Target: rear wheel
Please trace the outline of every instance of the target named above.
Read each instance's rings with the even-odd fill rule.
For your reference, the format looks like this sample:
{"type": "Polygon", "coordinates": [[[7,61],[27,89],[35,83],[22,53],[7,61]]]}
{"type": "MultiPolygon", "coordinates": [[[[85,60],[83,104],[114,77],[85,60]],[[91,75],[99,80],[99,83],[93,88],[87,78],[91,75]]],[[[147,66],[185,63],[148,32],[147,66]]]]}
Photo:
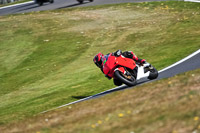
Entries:
{"type": "Polygon", "coordinates": [[[152,65],[150,68],[149,66],[150,76],[149,74],[148,79],[152,80],[157,78],[158,76],[158,71],[156,69],[156,67],[155,69],[152,65]]]}
{"type": "Polygon", "coordinates": [[[136,84],[136,80],[134,76],[130,75],[123,74],[123,73],[117,70],[116,70],[114,74],[115,75],[115,79],[116,78],[123,83],[129,86],[134,86],[136,84]]]}
{"type": "Polygon", "coordinates": [[[50,0],[50,3],[54,3],[54,0],[50,0]]]}
{"type": "Polygon", "coordinates": [[[93,0],[89,0],[89,2],[93,2],[93,0]]]}

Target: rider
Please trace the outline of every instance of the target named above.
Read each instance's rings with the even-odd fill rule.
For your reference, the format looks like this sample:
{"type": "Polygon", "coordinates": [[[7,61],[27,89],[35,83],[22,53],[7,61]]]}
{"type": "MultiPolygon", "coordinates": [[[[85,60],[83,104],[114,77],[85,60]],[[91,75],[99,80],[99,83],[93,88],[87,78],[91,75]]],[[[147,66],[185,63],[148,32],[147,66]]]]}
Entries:
{"type": "MultiPolygon", "coordinates": [[[[124,57],[132,59],[137,62],[143,64],[146,62],[145,59],[141,59],[136,56],[132,51],[128,51],[122,52],[121,50],[117,50],[117,51],[112,53],[112,55],[117,56],[117,57],[121,55],[125,56],[124,57]]],[[[105,55],[105,57],[102,53],[98,53],[94,58],[93,60],[94,62],[97,66],[98,67],[100,68],[103,73],[103,69],[104,65],[108,58],[110,54],[110,53],[105,55]]],[[[113,79],[114,84],[118,86],[122,85],[122,84],[119,80],[115,79],[113,79]]],[[[110,79],[112,78],[107,75],[104,75],[108,78],[110,79]]],[[[137,66],[135,69],[135,70],[137,74],[137,66]]]]}

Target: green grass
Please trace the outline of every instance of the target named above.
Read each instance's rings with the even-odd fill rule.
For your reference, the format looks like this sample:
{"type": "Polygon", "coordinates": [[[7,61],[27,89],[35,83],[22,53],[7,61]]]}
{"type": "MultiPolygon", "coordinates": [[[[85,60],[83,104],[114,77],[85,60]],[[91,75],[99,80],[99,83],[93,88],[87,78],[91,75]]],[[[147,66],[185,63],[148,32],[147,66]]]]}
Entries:
{"type": "Polygon", "coordinates": [[[26,133],[29,132],[52,133],[57,132],[66,133],[100,133],[104,132],[109,133],[117,132],[124,133],[129,133],[133,132],[138,133],[181,133],[200,132],[200,114],[199,110],[200,90],[200,68],[186,73],[177,75],[171,78],[161,80],[146,84],[122,91],[115,92],[95,99],[91,99],[86,101],[71,105],[52,111],[47,112],[21,121],[1,126],[0,125],[0,130],[5,133],[14,132],[26,133]]]}
{"type": "Polygon", "coordinates": [[[124,4],[92,7],[67,9],[61,10],[39,12],[5,16],[0,16],[0,102],[0,118],[0,123],[5,124],[31,116],[35,115],[40,112],[77,100],[75,97],[82,97],[92,95],[110,88],[114,87],[112,81],[106,79],[99,69],[93,64],[92,60],[95,54],[99,52],[107,53],[112,52],[118,49],[124,50],[132,50],[137,55],[153,64],[156,68],[161,69],[179,60],[200,48],[200,21],[199,10],[200,4],[195,3],[173,2],[154,2],[150,3],[124,4]]]}

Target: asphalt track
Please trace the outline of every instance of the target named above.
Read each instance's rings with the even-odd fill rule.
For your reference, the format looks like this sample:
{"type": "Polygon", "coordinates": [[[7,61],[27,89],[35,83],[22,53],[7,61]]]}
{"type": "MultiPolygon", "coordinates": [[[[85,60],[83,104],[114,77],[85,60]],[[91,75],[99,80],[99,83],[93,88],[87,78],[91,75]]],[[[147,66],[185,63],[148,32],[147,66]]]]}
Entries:
{"type": "MultiPolygon", "coordinates": [[[[156,80],[160,80],[160,79],[172,77],[178,74],[192,70],[200,68],[200,49],[195,52],[181,60],[175,63],[170,66],[159,71],[159,75],[157,79],[156,80]]],[[[89,96],[73,102],[62,105],[56,108],[51,109],[46,111],[40,112],[42,113],[49,112],[49,111],[64,107],[69,105],[73,104],[87,100],[99,97],[113,92],[128,89],[132,88],[134,87],[129,87],[125,85],[124,85],[114,88],[108,90],[97,94],[95,95],[89,96]]],[[[154,81],[156,81],[154,80],[143,79],[139,81],[138,82],[136,86],[146,83],[154,81]]]]}
{"type": "Polygon", "coordinates": [[[108,4],[126,3],[142,2],[159,1],[167,1],[165,0],[95,0],[92,2],[88,2],[90,1],[85,0],[83,4],[79,4],[76,0],[55,0],[53,4],[48,3],[44,3],[44,5],[43,6],[39,6],[33,2],[31,4],[30,2],[26,4],[18,5],[6,8],[0,9],[0,16],[5,15],[11,14],[24,13],[36,11],[50,10],[66,8],[78,7],[89,6],[101,5],[108,4]]]}

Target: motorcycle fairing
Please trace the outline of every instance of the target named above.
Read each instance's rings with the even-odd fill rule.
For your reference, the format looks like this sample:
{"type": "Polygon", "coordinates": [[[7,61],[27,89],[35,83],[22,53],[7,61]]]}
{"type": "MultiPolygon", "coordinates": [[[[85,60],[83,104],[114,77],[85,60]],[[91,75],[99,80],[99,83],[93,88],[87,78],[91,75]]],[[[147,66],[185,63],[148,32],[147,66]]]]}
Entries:
{"type": "Polygon", "coordinates": [[[137,80],[150,76],[148,75],[150,75],[150,71],[149,71],[145,73],[144,71],[144,67],[140,67],[138,64],[137,80]]]}
{"type": "Polygon", "coordinates": [[[119,67],[114,70],[114,71],[118,71],[117,70],[125,74],[126,71],[125,71],[124,67],[119,67]]]}
{"type": "MultiPolygon", "coordinates": [[[[126,58],[122,56],[116,57],[111,54],[110,54],[108,58],[103,67],[103,70],[104,74],[108,75],[109,77],[113,77],[115,69],[119,66],[120,66],[132,69],[133,70],[136,66],[136,64],[134,60],[132,59],[126,58]]],[[[118,69],[122,72],[124,73],[125,71],[123,68],[119,67],[118,69]]]]}

